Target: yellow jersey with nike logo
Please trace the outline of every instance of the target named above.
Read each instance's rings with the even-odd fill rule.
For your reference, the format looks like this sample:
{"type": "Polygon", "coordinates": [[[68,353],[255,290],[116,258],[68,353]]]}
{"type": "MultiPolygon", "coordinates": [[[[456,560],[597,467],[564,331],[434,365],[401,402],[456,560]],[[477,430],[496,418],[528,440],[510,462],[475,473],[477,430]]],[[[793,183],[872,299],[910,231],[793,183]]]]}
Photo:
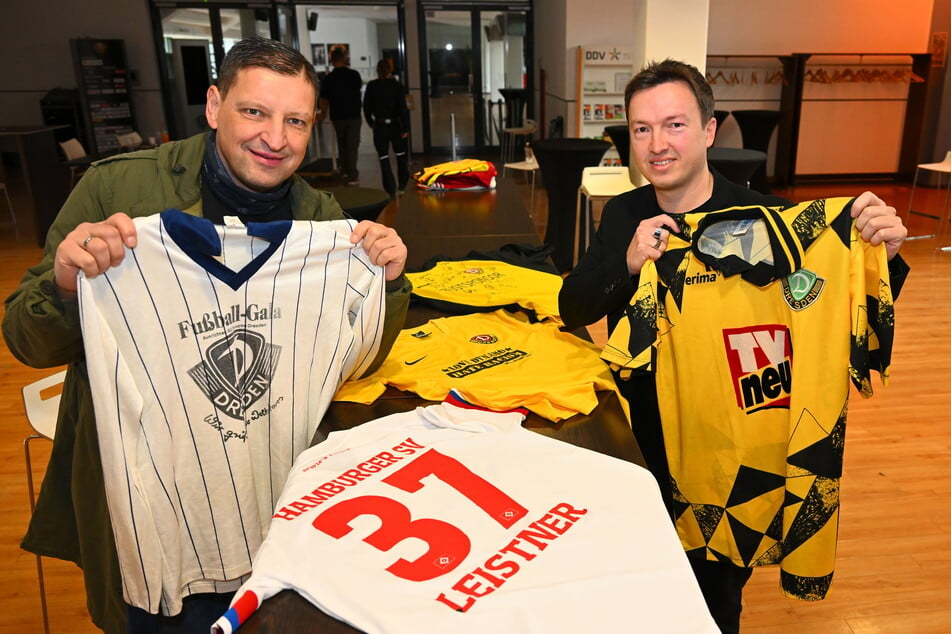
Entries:
{"type": "Polygon", "coordinates": [[[894,325],[894,313],[884,246],[873,247],[861,239],[850,218],[851,198],[809,201],[786,209],[739,207],[706,214],[671,214],[678,225],[662,258],[643,267],[635,295],[601,355],[622,372],[655,371],[657,392],[673,487],[677,530],[690,557],[730,561],[740,566],[782,565],[781,582],[787,596],[809,600],[824,599],[833,575],[849,379],[865,398],[872,394],[871,369],[887,380],[894,325]]]}
{"type": "Polygon", "coordinates": [[[589,414],[598,404],[596,390],[617,390],[607,363],[600,359],[598,347],[560,329],[551,322],[528,323],[526,316],[500,311],[479,313],[434,319],[419,327],[404,329],[398,336],[387,358],[377,371],[365,378],[344,383],[336,393],[334,400],[371,403],[385,391],[386,385],[413,392],[428,400],[442,401],[452,388],[458,388],[473,404],[496,410],[524,407],[554,422],[579,413],[589,414]]]}

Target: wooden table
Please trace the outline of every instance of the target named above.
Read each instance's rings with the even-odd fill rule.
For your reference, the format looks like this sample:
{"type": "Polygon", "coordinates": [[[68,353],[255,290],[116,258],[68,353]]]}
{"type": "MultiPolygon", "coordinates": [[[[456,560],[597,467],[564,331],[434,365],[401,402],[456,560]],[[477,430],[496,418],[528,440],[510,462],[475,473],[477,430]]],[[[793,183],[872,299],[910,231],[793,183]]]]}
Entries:
{"type": "Polygon", "coordinates": [[[430,191],[418,190],[411,184],[401,198],[394,225],[407,246],[408,252],[407,269],[417,268],[432,256],[462,257],[474,250],[482,251],[495,249],[507,243],[540,244],[532,221],[522,203],[516,184],[506,179],[499,179],[497,189],[487,191],[430,191]]]}
{"type": "Polygon", "coordinates": [[[26,199],[33,215],[37,244],[43,247],[48,229],[67,196],[53,132],[65,126],[2,126],[0,130],[0,152],[9,152],[17,154],[22,171],[26,192],[26,199]]]}
{"type": "MultiPolygon", "coordinates": [[[[424,192],[411,189],[404,195],[394,224],[409,248],[409,264],[420,263],[435,255],[464,256],[472,249],[493,249],[510,242],[540,243],[513,183],[500,181],[498,189],[491,192],[424,192]]],[[[641,465],[645,463],[615,394],[611,392],[598,392],[599,404],[588,416],[580,414],[555,424],[531,412],[523,426],[536,432],[641,465]]],[[[265,601],[261,607],[239,630],[240,634],[263,634],[267,632],[287,632],[333,634],[359,632],[354,628],[325,614],[295,592],[285,591],[265,601]]],[[[385,394],[371,405],[340,402],[332,403],[315,436],[314,443],[324,440],[330,432],[351,428],[364,422],[429,403],[415,395],[388,388],[385,394]]],[[[416,326],[442,314],[432,309],[413,305],[407,317],[406,327],[416,326]]]]}

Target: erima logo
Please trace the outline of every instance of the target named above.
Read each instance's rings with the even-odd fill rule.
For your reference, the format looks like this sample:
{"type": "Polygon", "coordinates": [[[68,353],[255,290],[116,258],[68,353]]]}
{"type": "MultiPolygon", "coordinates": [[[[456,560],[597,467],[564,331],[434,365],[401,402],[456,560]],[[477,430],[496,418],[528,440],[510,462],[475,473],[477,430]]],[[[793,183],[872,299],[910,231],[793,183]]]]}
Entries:
{"type": "Polygon", "coordinates": [[[464,270],[464,273],[478,275],[483,273],[483,269],[478,267],[472,267],[464,270]]]}
{"type": "Polygon", "coordinates": [[[801,269],[781,280],[784,299],[791,308],[796,311],[802,310],[814,303],[819,296],[824,286],[824,279],[813,272],[806,269],[801,269]]]}
{"type": "Polygon", "coordinates": [[[718,278],[717,271],[711,270],[704,273],[697,272],[684,278],[685,285],[692,285],[716,282],[718,278]]]}
{"type": "Polygon", "coordinates": [[[723,333],[724,341],[738,407],[748,414],[764,409],[775,408],[789,408],[792,383],[792,350],[789,330],[785,325],[770,324],[738,329],[725,329],[723,333]]]}
{"type": "Polygon", "coordinates": [[[269,344],[259,333],[241,329],[216,340],[205,351],[203,361],[187,371],[190,376],[221,413],[238,420],[244,420],[245,410],[268,393],[280,354],[280,347],[269,344]]]}

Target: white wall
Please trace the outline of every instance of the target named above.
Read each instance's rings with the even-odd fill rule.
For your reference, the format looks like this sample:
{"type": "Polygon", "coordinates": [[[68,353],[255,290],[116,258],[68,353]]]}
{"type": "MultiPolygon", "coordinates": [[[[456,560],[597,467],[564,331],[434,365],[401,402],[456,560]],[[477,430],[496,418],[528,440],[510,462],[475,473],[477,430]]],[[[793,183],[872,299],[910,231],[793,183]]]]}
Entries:
{"type": "MultiPolygon", "coordinates": [[[[547,133],[549,121],[558,116],[563,117],[567,126],[574,116],[574,92],[575,62],[574,49],[577,44],[569,40],[567,33],[569,20],[568,11],[571,0],[561,2],[547,1],[542,9],[542,0],[536,3],[534,19],[536,90],[542,90],[537,78],[541,70],[546,72],[545,94],[536,96],[535,102],[541,116],[541,106],[544,102],[544,121],[538,121],[547,133]],[[570,104],[572,106],[571,115],[567,112],[570,104]]],[[[611,0],[605,4],[616,2],[611,0]]]]}
{"type": "Polygon", "coordinates": [[[35,0],[31,2],[4,3],[3,17],[0,21],[0,121],[5,125],[42,125],[42,114],[39,103],[43,96],[52,88],[76,88],[76,82],[69,40],[83,37],[124,40],[128,66],[138,77],[132,84],[133,105],[138,126],[144,138],[164,126],[157,65],[146,2],[121,0],[85,0],[81,2],[35,0]]]}
{"type": "Polygon", "coordinates": [[[813,52],[836,53],[885,53],[924,52],[927,47],[933,0],[925,0],[798,0],[790,2],[764,2],[760,0],[710,0],[708,52],[712,55],[740,54],[747,55],[764,55],[813,52]]]}
{"type": "MultiPolygon", "coordinates": [[[[908,0],[899,4],[882,0],[803,0],[781,3],[746,0],[710,0],[708,51],[713,56],[764,55],[786,55],[794,53],[921,53],[927,50],[934,2],[930,0],[908,0]]],[[[807,84],[799,130],[796,173],[806,175],[853,173],[890,172],[898,171],[907,86],[862,84],[823,85],[807,84]],[[873,101],[880,89],[889,90],[888,101],[873,101]]],[[[741,145],[742,137],[731,117],[717,138],[717,145],[741,145]]],[[[719,101],[725,90],[714,87],[720,109],[757,108],[778,108],[777,103],[728,103],[719,101]]],[[[775,134],[769,155],[768,170],[773,171],[775,134]]],[[[743,60],[734,57],[725,65],[744,65],[743,60]]],[[[868,63],[870,58],[853,58],[857,70],[861,61],[868,63]]]]}
{"type": "Polygon", "coordinates": [[[305,29],[301,31],[309,36],[309,41],[302,39],[300,48],[309,59],[310,57],[310,44],[330,44],[341,43],[349,45],[350,55],[350,67],[360,72],[365,82],[376,78],[375,66],[379,60],[378,43],[375,23],[369,20],[359,19],[337,18],[321,14],[316,30],[312,32],[305,29]]]}
{"type": "Polygon", "coordinates": [[[668,58],[676,59],[695,65],[702,73],[705,69],[708,46],[708,8],[711,0],[681,0],[677,2],[662,0],[640,0],[646,4],[643,16],[643,25],[636,25],[635,32],[639,33],[645,61],[658,61],[668,58]]]}
{"type": "Polygon", "coordinates": [[[578,78],[577,47],[611,47],[634,48],[639,40],[636,36],[638,29],[635,23],[635,4],[629,0],[599,0],[595,3],[591,0],[568,0],[566,10],[566,41],[568,45],[564,50],[565,60],[562,89],[565,101],[565,135],[570,136],[576,134],[577,108],[577,84],[578,78]]]}

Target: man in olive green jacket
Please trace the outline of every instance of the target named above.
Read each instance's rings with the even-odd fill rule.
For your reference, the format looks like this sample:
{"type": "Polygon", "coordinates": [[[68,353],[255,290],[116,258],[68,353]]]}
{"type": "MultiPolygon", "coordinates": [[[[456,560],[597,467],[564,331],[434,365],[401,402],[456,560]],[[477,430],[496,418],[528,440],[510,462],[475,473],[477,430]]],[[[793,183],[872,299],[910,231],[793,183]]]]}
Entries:
{"type": "MultiPolygon", "coordinates": [[[[304,157],[316,108],[316,80],[312,67],[298,52],[272,41],[255,38],[237,43],[224,60],[217,85],[209,89],[206,116],[214,131],[153,149],[115,156],[93,164],[67,200],[48,232],[43,260],[26,272],[17,290],[7,299],[2,331],[10,351],[22,362],[33,367],[68,366],[52,453],[35,512],[22,546],[31,552],[73,561],[84,570],[89,611],[95,624],[109,633],[132,631],[141,627],[128,620],[131,614],[122,597],[122,584],[106,500],[91,392],[85,364],[76,290],[77,271],[93,276],[119,263],[126,247],[135,247],[134,218],[174,208],[221,222],[222,212],[248,220],[335,220],[346,216],[331,194],[314,190],[294,173],[304,157]]],[[[402,274],[407,251],[394,230],[365,220],[357,225],[350,241],[361,242],[373,262],[384,267],[387,284],[384,336],[371,371],[385,358],[405,318],[411,286],[402,274]]]]}

